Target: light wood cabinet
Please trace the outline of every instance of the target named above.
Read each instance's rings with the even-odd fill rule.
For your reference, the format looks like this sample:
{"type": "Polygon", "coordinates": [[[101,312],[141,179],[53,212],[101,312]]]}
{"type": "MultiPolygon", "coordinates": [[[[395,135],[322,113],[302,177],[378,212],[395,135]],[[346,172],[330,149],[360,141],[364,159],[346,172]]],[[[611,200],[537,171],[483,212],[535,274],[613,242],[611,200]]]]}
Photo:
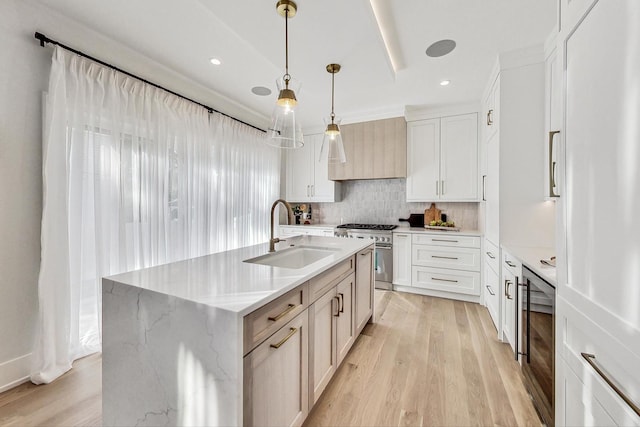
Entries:
{"type": "Polygon", "coordinates": [[[336,297],[335,289],[327,292],[314,303],[310,308],[310,321],[313,326],[311,334],[311,346],[312,350],[310,360],[310,405],[314,404],[319,398],[337,369],[337,355],[335,350],[336,334],[336,323],[334,320],[339,305],[336,297]]]}
{"type": "Polygon", "coordinates": [[[407,155],[406,146],[407,142],[406,123],[404,117],[344,125],[341,126],[342,136],[347,162],[329,165],[329,179],[334,180],[403,178],[407,175],[407,155]]]}
{"type": "Polygon", "coordinates": [[[244,426],[301,426],[309,410],[308,387],[308,322],[307,309],[257,347],[244,358],[244,387],[245,391],[244,414],[244,426]]]}
{"type": "Polygon", "coordinates": [[[564,377],[557,377],[556,394],[562,396],[556,400],[556,424],[579,423],[586,426],[604,423],[612,425],[640,425],[640,418],[620,396],[624,392],[635,405],[640,406],[640,318],[638,314],[638,278],[640,230],[636,217],[640,207],[638,195],[640,154],[638,147],[640,99],[637,77],[640,66],[637,25],[640,20],[640,3],[635,0],[607,1],[561,0],[565,15],[557,46],[565,76],[562,100],[564,120],[560,167],[560,197],[555,201],[558,207],[557,290],[556,351],[564,361],[564,377]],[[601,369],[601,373],[588,363],[582,353],[593,355],[592,362],[601,369]],[[615,227],[602,226],[611,222],[611,212],[616,212],[615,227]],[[620,394],[604,381],[605,377],[618,387],[620,394]],[[608,207],[605,211],[593,208],[596,203],[608,207]]]}
{"type": "Polygon", "coordinates": [[[286,159],[286,199],[291,202],[335,202],[341,199],[341,184],[330,180],[328,174],[328,162],[326,156],[321,157],[320,152],[323,138],[322,134],[304,135],[305,145],[300,148],[287,150],[286,159]]]}
{"type": "Polygon", "coordinates": [[[393,232],[393,285],[406,286],[411,286],[411,257],[412,235],[408,233],[399,233],[393,232]]]}
{"type": "Polygon", "coordinates": [[[317,401],[340,364],[355,341],[356,336],[354,312],[355,280],[355,274],[352,273],[335,286],[330,289],[310,306],[311,337],[310,366],[310,380],[311,406],[317,401]]]}
{"type": "Polygon", "coordinates": [[[475,201],[478,197],[478,136],[477,113],[473,113],[434,119],[409,122],[407,133],[407,201],[475,201]]]}
{"type": "Polygon", "coordinates": [[[359,252],[356,259],[356,296],[355,313],[356,333],[359,334],[373,314],[373,290],[371,285],[374,281],[373,266],[374,248],[372,247],[359,252]]]}
{"type": "Polygon", "coordinates": [[[338,315],[336,318],[336,342],[337,362],[339,366],[344,359],[354,342],[356,337],[355,318],[354,301],[355,303],[355,275],[351,275],[342,281],[336,288],[336,295],[338,299],[339,306],[337,311],[338,315]]]}

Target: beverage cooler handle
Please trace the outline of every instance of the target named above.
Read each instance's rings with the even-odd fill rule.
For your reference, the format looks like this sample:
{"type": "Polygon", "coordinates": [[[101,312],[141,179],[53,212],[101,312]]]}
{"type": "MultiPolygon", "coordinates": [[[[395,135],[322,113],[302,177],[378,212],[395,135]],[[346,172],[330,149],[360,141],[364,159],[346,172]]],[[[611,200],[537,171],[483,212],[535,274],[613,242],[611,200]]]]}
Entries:
{"type": "Polygon", "coordinates": [[[515,276],[515,322],[515,360],[518,361],[519,357],[519,318],[520,314],[519,303],[519,277],[515,276]]]}
{"type": "MultiPolygon", "coordinates": [[[[523,278],[523,283],[519,284],[517,281],[519,287],[526,288],[526,326],[524,323],[522,326],[526,331],[526,352],[518,352],[519,355],[526,356],[526,362],[530,364],[530,302],[531,298],[530,293],[530,284],[528,279],[523,278]]],[[[517,333],[519,316],[516,316],[516,352],[518,347],[518,335],[517,333]]],[[[516,310],[518,306],[518,300],[516,300],[516,310]]],[[[522,292],[525,292],[524,288],[522,292]]]]}

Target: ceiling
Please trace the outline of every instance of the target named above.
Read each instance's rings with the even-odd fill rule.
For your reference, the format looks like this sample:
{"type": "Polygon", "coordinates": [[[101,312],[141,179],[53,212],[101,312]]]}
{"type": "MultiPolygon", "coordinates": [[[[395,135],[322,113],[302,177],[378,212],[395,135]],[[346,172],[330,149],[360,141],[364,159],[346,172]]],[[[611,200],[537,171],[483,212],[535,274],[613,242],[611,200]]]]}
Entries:
{"type": "MultiPolygon", "coordinates": [[[[333,61],[343,66],[336,76],[336,114],[350,121],[401,115],[405,107],[438,106],[479,101],[483,90],[498,54],[544,42],[556,19],[556,0],[298,0],[298,13],[289,23],[290,55],[290,74],[303,85],[298,95],[300,115],[304,128],[319,128],[330,111],[330,76],[324,68],[333,61]],[[427,57],[424,52],[430,44],[441,39],[454,39],[458,46],[451,54],[438,58],[427,57]],[[438,84],[445,79],[452,81],[447,87],[438,84]]],[[[284,73],[284,19],[275,12],[275,0],[224,1],[220,0],[34,0],[135,50],[257,113],[241,117],[265,128],[277,95],[275,80],[284,73]],[[274,92],[262,98],[250,92],[253,86],[266,86],[274,92]],[[208,61],[214,56],[223,63],[216,67],[208,61]]],[[[74,40],[59,40],[72,46],[74,40]]],[[[55,40],[56,34],[46,34],[55,40]]]]}

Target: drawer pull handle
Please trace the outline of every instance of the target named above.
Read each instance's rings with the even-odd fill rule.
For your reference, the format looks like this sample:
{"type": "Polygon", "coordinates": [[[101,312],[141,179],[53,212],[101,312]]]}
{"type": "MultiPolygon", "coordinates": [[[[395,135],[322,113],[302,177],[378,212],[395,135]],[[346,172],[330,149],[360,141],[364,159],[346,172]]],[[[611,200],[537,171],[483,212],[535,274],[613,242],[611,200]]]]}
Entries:
{"type": "Polygon", "coordinates": [[[291,338],[297,332],[297,328],[290,328],[290,332],[279,342],[275,344],[270,344],[270,347],[276,349],[280,348],[283,344],[291,338]]]}
{"type": "Polygon", "coordinates": [[[505,263],[510,267],[516,267],[516,265],[510,261],[506,260],[505,263]]]}
{"type": "Polygon", "coordinates": [[[491,294],[489,295],[495,296],[495,293],[494,293],[489,285],[486,285],[486,289],[487,288],[489,293],[491,294]]]}
{"type": "Polygon", "coordinates": [[[505,280],[505,297],[507,297],[507,299],[513,299],[510,292],[510,287],[512,283],[513,282],[509,280],[505,280]]]}
{"type": "Polygon", "coordinates": [[[595,360],[596,359],[595,355],[587,353],[582,352],[581,355],[589,364],[602,378],[618,395],[639,417],[640,415],[640,407],[628,397],[624,391],[612,380],[608,377],[604,370],[600,368],[595,360]]]}
{"type": "Polygon", "coordinates": [[[432,277],[431,279],[437,281],[450,282],[454,283],[458,283],[458,280],[448,279],[444,279],[432,277]]]}
{"type": "Polygon", "coordinates": [[[432,241],[437,242],[445,242],[458,243],[458,241],[456,240],[437,239],[432,239],[432,241]]]}
{"type": "Polygon", "coordinates": [[[486,252],[487,256],[492,259],[495,259],[495,256],[490,252],[486,252]]]}
{"type": "Polygon", "coordinates": [[[288,308],[279,314],[275,316],[268,317],[268,320],[273,321],[277,321],[279,320],[288,314],[296,308],[296,305],[292,304],[288,304],[288,308]]]}
{"type": "Polygon", "coordinates": [[[440,259],[447,259],[456,260],[460,259],[458,257],[454,257],[442,256],[433,255],[430,257],[440,259]]]}

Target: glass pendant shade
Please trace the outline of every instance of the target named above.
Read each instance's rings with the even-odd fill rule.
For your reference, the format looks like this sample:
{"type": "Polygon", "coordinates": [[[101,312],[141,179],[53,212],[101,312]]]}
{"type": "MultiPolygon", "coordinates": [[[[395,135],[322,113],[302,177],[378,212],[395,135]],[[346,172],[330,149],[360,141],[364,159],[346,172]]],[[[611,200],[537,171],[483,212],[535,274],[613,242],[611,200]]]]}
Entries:
{"type": "Polygon", "coordinates": [[[286,84],[283,78],[276,80],[279,96],[273,111],[271,125],[268,131],[267,143],[280,148],[301,148],[304,144],[302,129],[297,117],[297,104],[296,93],[299,93],[300,85],[296,80],[292,79],[286,84]]]}
{"type": "Polygon", "coordinates": [[[346,156],[342,140],[342,137],[339,126],[341,119],[335,117],[332,122],[331,118],[325,118],[325,130],[319,158],[322,160],[326,155],[329,164],[342,163],[346,163],[346,156]]]}

